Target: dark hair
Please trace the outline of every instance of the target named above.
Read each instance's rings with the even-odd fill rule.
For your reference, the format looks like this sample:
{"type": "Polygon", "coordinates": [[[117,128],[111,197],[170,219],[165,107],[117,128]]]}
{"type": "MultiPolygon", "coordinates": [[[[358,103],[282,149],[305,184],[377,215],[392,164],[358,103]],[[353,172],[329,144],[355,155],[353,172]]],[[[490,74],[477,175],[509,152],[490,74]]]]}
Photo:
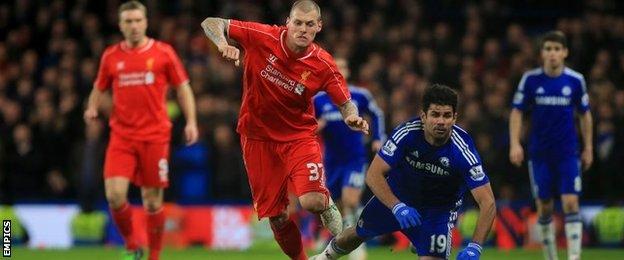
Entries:
{"type": "Polygon", "coordinates": [[[458,100],[458,95],[456,91],[445,85],[439,84],[434,84],[428,87],[427,87],[424,93],[423,100],[423,111],[426,113],[432,104],[439,105],[448,105],[452,107],[453,113],[457,112],[456,111],[458,100]]]}
{"type": "Polygon", "coordinates": [[[544,46],[547,41],[559,43],[565,48],[567,48],[567,39],[564,33],[560,31],[556,30],[554,31],[550,31],[545,34],[541,37],[540,44],[540,49],[544,48],[544,46]]]}

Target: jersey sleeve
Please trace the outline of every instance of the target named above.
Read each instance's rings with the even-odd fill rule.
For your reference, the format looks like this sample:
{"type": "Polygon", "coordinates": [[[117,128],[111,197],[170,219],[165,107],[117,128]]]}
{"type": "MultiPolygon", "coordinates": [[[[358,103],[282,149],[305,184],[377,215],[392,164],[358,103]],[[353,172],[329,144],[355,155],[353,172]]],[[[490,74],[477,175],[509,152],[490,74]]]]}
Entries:
{"type": "Polygon", "coordinates": [[[166,66],[166,75],[169,82],[174,88],[176,88],[188,82],[189,80],[187,73],[179,57],[176,53],[174,49],[170,45],[166,45],[164,51],[166,55],[168,60],[166,66]]]}
{"type": "Polygon", "coordinates": [[[590,110],[589,100],[589,96],[587,92],[587,88],[586,83],[584,77],[581,76],[581,78],[579,78],[579,85],[578,90],[580,91],[576,91],[575,100],[576,108],[578,112],[583,113],[584,113],[590,110]]]}
{"type": "Polygon", "coordinates": [[[404,155],[406,149],[413,138],[415,130],[421,129],[421,125],[419,121],[415,122],[408,122],[401,125],[394,129],[392,134],[384,144],[382,148],[378,153],[381,158],[393,168],[395,167],[404,155]]]}
{"type": "Polygon", "coordinates": [[[459,164],[459,170],[466,184],[470,190],[477,188],[490,182],[489,179],[483,167],[481,159],[471,138],[466,134],[462,134],[458,131],[452,130],[451,140],[453,144],[458,150],[460,155],[459,164]]]}
{"type": "Polygon", "coordinates": [[[342,105],[351,99],[351,95],[348,89],[346,81],[342,75],[339,71],[335,63],[329,54],[323,52],[319,53],[319,57],[322,61],[327,67],[325,79],[325,83],[322,90],[324,90],[329,96],[333,103],[340,107],[342,105]]]}
{"type": "Polygon", "coordinates": [[[382,141],[386,139],[385,132],[385,128],[384,113],[377,105],[374,98],[368,90],[362,90],[362,100],[358,102],[360,114],[366,114],[371,117],[372,136],[373,140],[382,141]]]}
{"type": "Polygon", "coordinates": [[[528,71],[522,77],[519,83],[515,94],[514,95],[512,103],[512,107],[520,110],[525,111],[530,108],[533,98],[531,93],[533,92],[529,91],[530,84],[529,86],[530,81],[528,71]]]}
{"type": "Polygon", "coordinates": [[[227,29],[227,34],[229,38],[233,39],[243,46],[243,48],[247,48],[251,47],[261,41],[260,37],[263,35],[273,37],[271,33],[273,29],[274,30],[279,30],[279,27],[253,22],[249,22],[230,19],[229,21],[229,25],[227,29]]]}
{"type": "Polygon", "coordinates": [[[112,80],[112,76],[110,72],[110,55],[112,51],[108,48],[103,54],[101,58],[99,67],[95,82],[94,81],[94,86],[100,90],[103,91],[109,89],[111,86],[112,80]]]}

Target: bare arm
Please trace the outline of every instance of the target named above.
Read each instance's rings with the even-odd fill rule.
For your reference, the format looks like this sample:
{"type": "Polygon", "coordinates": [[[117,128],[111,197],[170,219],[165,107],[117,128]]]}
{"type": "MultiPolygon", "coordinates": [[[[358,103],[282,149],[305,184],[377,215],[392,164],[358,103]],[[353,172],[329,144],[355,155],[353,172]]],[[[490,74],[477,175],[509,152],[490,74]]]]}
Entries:
{"type": "Polygon", "coordinates": [[[477,243],[481,245],[486,239],[490,231],[496,212],[495,200],[490,184],[486,184],[471,190],[471,192],[480,209],[477,226],[473,234],[472,240],[477,243]]]}
{"type": "Polygon", "coordinates": [[[206,36],[213,42],[216,46],[227,45],[227,41],[225,37],[225,29],[227,29],[229,25],[229,20],[225,19],[212,17],[207,17],[201,24],[206,36]]]}
{"type": "Polygon", "coordinates": [[[583,168],[585,170],[589,169],[593,161],[593,119],[592,115],[590,111],[586,111],[584,114],[580,115],[580,129],[584,146],[582,154],[582,158],[583,168]]]}
{"type": "Polygon", "coordinates": [[[184,114],[185,118],[187,124],[196,124],[196,110],[194,96],[191,87],[187,82],[177,88],[177,95],[178,101],[184,114]]]}
{"type": "Polygon", "coordinates": [[[100,105],[100,102],[104,93],[104,91],[102,91],[96,87],[93,87],[92,91],[90,93],[89,98],[88,96],[87,108],[86,108],[83,116],[86,123],[87,122],[88,123],[94,120],[98,117],[98,109],[100,105]]]}
{"type": "Polygon", "coordinates": [[[212,17],[207,17],[201,24],[205,34],[217,47],[219,51],[225,59],[234,61],[235,66],[239,66],[240,62],[239,63],[240,50],[237,48],[228,44],[225,34],[226,29],[229,27],[229,20],[225,19],[212,17]]]}
{"type": "Polygon", "coordinates": [[[385,176],[390,169],[390,166],[378,155],[376,155],[371,163],[366,176],[366,183],[377,198],[385,205],[391,209],[397,204],[401,201],[394,195],[389,186],[385,177],[385,176]]]}
{"type": "Polygon", "coordinates": [[[514,108],[510,113],[509,122],[510,146],[510,150],[509,154],[510,160],[513,164],[517,166],[521,166],[524,156],[524,152],[520,141],[521,137],[522,124],[523,116],[522,111],[514,108]]]}
{"type": "Polygon", "coordinates": [[[198,138],[198,133],[196,115],[196,110],[194,96],[191,87],[187,82],[177,88],[177,94],[178,102],[185,116],[186,124],[184,131],[186,144],[190,145],[196,142],[198,138]]]}
{"type": "Polygon", "coordinates": [[[342,115],[344,121],[352,130],[356,131],[360,131],[368,135],[369,128],[369,124],[364,119],[359,116],[357,106],[350,100],[339,106],[339,109],[342,115]]]}

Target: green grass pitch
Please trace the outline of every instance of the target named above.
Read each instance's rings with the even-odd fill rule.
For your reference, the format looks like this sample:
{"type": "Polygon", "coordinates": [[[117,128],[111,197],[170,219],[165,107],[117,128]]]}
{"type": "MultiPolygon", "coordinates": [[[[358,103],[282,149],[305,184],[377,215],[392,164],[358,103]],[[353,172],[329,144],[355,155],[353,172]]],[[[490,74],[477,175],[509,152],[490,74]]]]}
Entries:
{"type": "MultiPolygon", "coordinates": [[[[246,251],[221,251],[207,250],[201,247],[193,247],[181,250],[169,248],[165,249],[161,257],[164,260],[174,260],[178,259],[182,260],[195,259],[235,260],[288,259],[278,249],[272,246],[255,246],[246,251]]],[[[65,260],[102,259],[121,259],[121,248],[117,247],[80,247],[67,250],[39,250],[29,249],[22,247],[14,247],[12,253],[12,259],[40,259],[44,260],[61,259],[65,260]]],[[[481,258],[482,260],[493,259],[502,259],[506,260],[525,259],[542,259],[541,251],[527,251],[523,250],[505,251],[501,251],[491,248],[486,248],[481,258]]],[[[394,260],[409,259],[418,259],[408,251],[394,252],[389,247],[377,247],[369,250],[369,259],[390,259],[394,260]]],[[[624,259],[624,248],[616,249],[595,249],[584,249],[583,254],[583,259],[599,259],[603,260],[616,259],[624,259]]],[[[564,251],[559,251],[559,259],[566,259],[564,251]]],[[[455,259],[455,256],[458,250],[454,249],[451,259],[455,259]]],[[[342,259],[349,259],[345,257],[342,259]]]]}

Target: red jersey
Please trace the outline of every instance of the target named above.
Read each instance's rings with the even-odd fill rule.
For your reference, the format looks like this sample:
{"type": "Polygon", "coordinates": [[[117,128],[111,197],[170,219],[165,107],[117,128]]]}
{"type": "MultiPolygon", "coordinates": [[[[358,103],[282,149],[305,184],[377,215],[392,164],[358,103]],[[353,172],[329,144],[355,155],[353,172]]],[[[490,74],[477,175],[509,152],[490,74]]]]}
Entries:
{"type": "Polygon", "coordinates": [[[102,56],[95,86],[102,91],[112,87],[113,99],[113,108],[109,123],[112,132],[126,138],[143,141],[158,142],[166,142],[170,141],[171,124],[166,111],[166,97],[168,84],[176,88],[189,81],[188,77],[178,56],[170,45],[153,39],[149,39],[145,46],[134,48],[129,48],[125,41],[108,47],[102,56]]]}
{"type": "Polygon", "coordinates": [[[312,99],[319,91],[326,91],[334,103],[342,105],[351,98],[344,78],[339,72],[331,55],[317,45],[313,43],[304,51],[300,53],[294,53],[287,48],[285,43],[287,31],[285,27],[271,26],[259,23],[231,20],[228,29],[228,36],[238,42],[244,50],[243,98],[237,130],[241,134],[251,139],[256,139],[283,142],[315,137],[317,126],[312,99]]]}

